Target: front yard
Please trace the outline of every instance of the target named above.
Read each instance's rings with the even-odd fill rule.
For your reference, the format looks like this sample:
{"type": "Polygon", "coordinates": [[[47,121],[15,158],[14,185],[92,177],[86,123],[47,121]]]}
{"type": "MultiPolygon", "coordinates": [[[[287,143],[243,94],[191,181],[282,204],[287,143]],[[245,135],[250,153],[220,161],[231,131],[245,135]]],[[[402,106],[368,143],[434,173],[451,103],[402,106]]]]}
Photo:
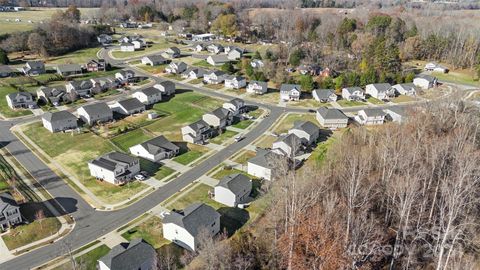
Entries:
{"type": "Polygon", "coordinates": [[[164,40],[163,41],[159,41],[150,45],[146,48],[143,50],[139,50],[132,52],[124,52],[119,50],[115,51],[112,51],[112,55],[114,58],[121,59],[125,59],[125,58],[141,56],[154,53],[159,53],[165,49],[171,46],[172,46],[168,41],[164,40]]]}
{"type": "Polygon", "coordinates": [[[351,101],[343,99],[336,102],[343,107],[348,107],[359,106],[366,105],[366,103],[365,102],[357,101],[351,101]]]}
{"type": "Polygon", "coordinates": [[[25,109],[19,109],[13,110],[9,107],[8,106],[5,96],[11,93],[19,92],[16,89],[10,86],[4,86],[0,85],[0,113],[4,116],[9,118],[11,117],[15,117],[29,115],[33,113],[29,110],[25,109]]]}
{"type": "Polygon", "coordinates": [[[2,236],[3,240],[10,251],[12,250],[36,241],[37,241],[55,234],[59,231],[61,225],[57,218],[53,217],[49,217],[41,220],[37,220],[28,224],[18,226],[14,228],[10,229],[9,233],[2,236]]]}
{"type": "Polygon", "coordinates": [[[295,121],[309,121],[313,123],[318,126],[318,124],[314,114],[289,114],[282,118],[280,123],[274,128],[274,132],[278,134],[286,133],[286,132],[293,127],[295,121]]]}
{"type": "MultiPolygon", "coordinates": [[[[102,257],[106,255],[110,250],[107,245],[102,244],[94,249],[76,258],[75,257],[75,262],[78,268],[81,269],[96,269],[97,265],[97,261],[102,257]]],[[[69,262],[54,268],[53,270],[69,270],[73,268],[71,262],[69,262]]]]}
{"type": "Polygon", "coordinates": [[[230,139],[238,134],[237,132],[229,130],[226,130],[221,134],[209,140],[209,142],[216,144],[221,144],[230,139]]]}
{"type": "Polygon", "coordinates": [[[174,158],[172,159],[175,161],[183,165],[187,165],[199,158],[203,155],[208,152],[208,148],[202,146],[190,144],[188,144],[188,151],[181,154],[174,158]]]}
{"type": "Polygon", "coordinates": [[[171,242],[163,238],[162,223],[161,219],[156,216],[152,216],[142,223],[130,229],[121,235],[122,237],[129,241],[130,241],[136,238],[141,238],[151,245],[156,249],[157,249],[166,244],[171,242]]]}
{"type": "Polygon", "coordinates": [[[233,127],[241,129],[245,129],[249,127],[254,121],[252,120],[245,120],[241,121],[231,126],[233,127]]]}

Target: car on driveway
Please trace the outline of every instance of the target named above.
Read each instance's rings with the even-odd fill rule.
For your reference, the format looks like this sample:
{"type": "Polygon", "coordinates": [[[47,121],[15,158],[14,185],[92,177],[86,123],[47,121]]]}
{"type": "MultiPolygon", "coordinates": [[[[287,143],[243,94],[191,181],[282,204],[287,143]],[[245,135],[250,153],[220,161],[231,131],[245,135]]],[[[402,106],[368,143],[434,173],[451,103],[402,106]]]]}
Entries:
{"type": "Polygon", "coordinates": [[[144,181],[146,179],[144,175],[140,174],[136,174],[138,175],[135,175],[135,179],[140,181],[144,181]]]}

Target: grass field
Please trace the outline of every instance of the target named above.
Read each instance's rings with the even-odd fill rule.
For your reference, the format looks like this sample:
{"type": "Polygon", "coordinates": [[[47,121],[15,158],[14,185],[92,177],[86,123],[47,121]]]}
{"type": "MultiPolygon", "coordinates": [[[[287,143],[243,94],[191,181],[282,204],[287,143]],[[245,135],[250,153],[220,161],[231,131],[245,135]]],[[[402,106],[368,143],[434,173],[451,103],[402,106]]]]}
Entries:
{"type": "MultiPolygon", "coordinates": [[[[58,10],[65,10],[65,8],[37,8],[25,11],[17,12],[0,12],[0,20],[2,23],[2,27],[0,27],[0,35],[2,34],[15,32],[26,31],[33,29],[41,20],[45,22],[50,19],[53,14],[58,10]],[[20,22],[14,22],[17,18],[21,20],[20,22]],[[9,18],[10,22],[5,21],[9,18]],[[31,19],[32,23],[27,22],[31,19]]],[[[82,18],[88,18],[95,15],[99,9],[97,8],[79,8],[82,18]]]]}
{"type": "Polygon", "coordinates": [[[163,41],[159,41],[152,44],[147,48],[143,49],[145,50],[140,50],[132,52],[112,51],[112,55],[114,58],[121,59],[140,56],[162,51],[167,48],[174,45],[171,45],[168,41],[164,40],[163,41]]]}
{"type": "Polygon", "coordinates": [[[384,102],[378,99],[373,97],[370,97],[366,100],[369,102],[373,104],[375,104],[379,105],[384,104],[384,102]]]}
{"type": "Polygon", "coordinates": [[[219,90],[224,88],[225,87],[223,83],[221,84],[207,84],[205,87],[215,90],[219,90]]]}
{"type": "Polygon", "coordinates": [[[317,121],[314,114],[289,114],[284,118],[282,119],[280,124],[279,125],[275,127],[274,132],[278,133],[279,134],[285,133],[290,129],[293,127],[295,121],[309,121],[317,125],[317,121]]]}
{"type": "Polygon", "coordinates": [[[146,221],[122,234],[122,238],[123,237],[129,241],[130,241],[136,238],[141,238],[151,245],[156,249],[157,249],[166,244],[171,242],[163,238],[162,223],[161,219],[155,216],[152,217],[146,220],[146,221]]]}
{"type": "Polygon", "coordinates": [[[163,166],[158,163],[153,162],[142,158],[140,158],[140,161],[141,169],[146,171],[147,172],[151,175],[153,175],[155,179],[160,180],[170,175],[176,171],[166,166],[163,166]]]}
{"type": "Polygon", "coordinates": [[[233,127],[241,129],[245,129],[249,127],[254,121],[252,120],[243,120],[245,121],[241,121],[231,126],[233,127]]]}
{"type": "Polygon", "coordinates": [[[176,209],[177,210],[183,209],[194,203],[200,202],[205,203],[217,209],[221,207],[222,205],[216,202],[208,197],[208,191],[212,190],[213,188],[205,184],[198,184],[192,189],[185,193],[180,194],[178,197],[175,197],[168,201],[174,201],[166,207],[170,210],[176,209]]]}
{"type": "MultiPolygon", "coordinates": [[[[111,249],[107,246],[103,244],[92,250],[74,259],[79,269],[96,269],[97,265],[97,260],[106,255],[110,250],[111,249]]],[[[73,269],[72,264],[73,263],[69,262],[54,268],[53,270],[68,270],[73,269]]]]}
{"type": "Polygon", "coordinates": [[[265,135],[261,137],[260,138],[255,144],[257,147],[264,148],[271,148],[274,141],[275,142],[277,139],[278,138],[270,135],[265,135]]]}
{"type": "Polygon", "coordinates": [[[150,73],[155,74],[163,73],[165,71],[165,67],[169,66],[167,64],[163,64],[163,65],[152,66],[148,65],[138,65],[137,67],[145,71],[150,73]]]}
{"type": "Polygon", "coordinates": [[[15,117],[29,115],[33,113],[30,110],[22,109],[13,110],[9,108],[5,97],[7,94],[18,92],[16,89],[10,86],[4,86],[0,85],[0,113],[4,116],[9,118],[11,117],[15,117]]]}
{"type": "Polygon", "coordinates": [[[165,74],[164,77],[170,79],[178,81],[181,81],[185,79],[180,76],[182,75],[176,74],[165,74]]]}
{"type": "Polygon", "coordinates": [[[204,153],[200,151],[191,150],[191,151],[186,152],[172,159],[180,164],[187,165],[193,161],[201,157],[204,153]]]}
{"type": "Polygon", "coordinates": [[[245,165],[249,159],[255,157],[256,155],[255,151],[247,150],[240,155],[236,157],[233,161],[234,161],[238,163],[245,165]]]}
{"type": "Polygon", "coordinates": [[[47,60],[48,63],[57,64],[68,64],[72,63],[83,64],[87,62],[92,59],[97,59],[97,52],[101,49],[97,47],[93,47],[95,48],[90,48],[78,50],[61,56],[55,57],[48,59],[47,60]]]}
{"type": "Polygon", "coordinates": [[[24,133],[42,149],[48,155],[60,164],[72,174],[97,196],[106,203],[116,203],[128,199],[148,187],[140,182],[132,182],[122,186],[117,186],[104,182],[100,182],[91,177],[89,171],[87,162],[101,155],[115,150],[108,140],[98,136],[90,132],[72,135],[67,133],[51,133],[42,127],[41,123],[37,122],[24,127],[24,133]]]}
{"type": "Polygon", "coordinates": [[[129,152],[129,148],[137,144],[142,143],[152,138],[153,137],[149,135],[144,132],[140,129],[138,129],[122,134],[111,139],[112,143],[113,143],[124,151],[128,153],[129,152]]]}
{"type": "MultiPolygon", "coordinates": [[[[237,174],[238,173],[246,175],[250,177],[248,174],[243,171],[235,169],[230,169],[222,168],[222,169],[211,176],[214,178],[220,180],[226,176],[233,174],[237,174]]],[[[223,166],[222,164],[221,166],[223,166]]]]}
{"type": "Polygon", "coordinates": [[[399,103],[406,102],[415,101],[415,98],[413,97],[408,96],[404,95],[400,95],[396,97],[391,100],[391,101],[395,103],[399,103]]]}
{"type": "Polygon", "coordinates": [[[209,142],[217,144],[221,144],[238,134],[237,132],[229,130],[226,130],[221,134],[209,140],[209,142]]]}
{"type": "Polygon", "coordinates": [[[9,233],[2,236],[3,240],[8,248],[10,250],[18,248],[25,245],[42,239],[57,233],[61,226],[60,222],[54,217],[50,217],[35,221],[29,224],[17,226],[17,227],[10,229],[9,233]]]}
{"type": "Polygon", "coordinates": [[[189,81],[188,82],[188,83],[196,85],[197,84],[199,84],[203,82],[203,79],[201,78],[197,78],[199,79],[193,79],[189,81]]]}
{"type": "Polygon", "coordinates": [[[343,107],[347,107],[358,106],[366,105],[366,103],[365,102],[355,101],[351,101],[343,99],[336,102],[338,103],[338,104],[343,107]]]}

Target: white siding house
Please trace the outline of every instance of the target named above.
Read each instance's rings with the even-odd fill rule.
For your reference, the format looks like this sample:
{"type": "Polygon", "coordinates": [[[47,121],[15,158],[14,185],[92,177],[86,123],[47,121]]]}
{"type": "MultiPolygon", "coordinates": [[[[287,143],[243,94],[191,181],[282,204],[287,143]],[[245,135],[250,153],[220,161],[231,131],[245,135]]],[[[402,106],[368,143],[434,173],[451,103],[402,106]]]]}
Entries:
{"type": "Polygon", "coordinates": [[[220,182],[214,187],[214,200],[218,202],[231,207],[235,207],[239,204],[244,203],[248,198],[252,190],[252,180],[248,177],[243,174],[233,174],[223,177],[220,182]]]}
{"type": "Polygon", "coordinates": [[[342,91],[342,98],[350,101],[355,100],[361,100],[365,99],[365,95],[363,91],[364,90],[359,87],[350,87],[346,88],[343,88],[342,91]]]}
{"type": "Polygon", "coordinates": [[[227,88],[234,89],[238,89],[242,88],[246,86],[246,80],[244,77],[238,76],[229,76],[225,78],[225,87],[227,88]]]}
{"type": "Polygon", "coordinates": [[[437,78],[432,76],[423,74],[419,74],[414,78],[413,83],[414,85],[423,89],[426,90],[437,86],[438,82],[437,78]]]}
{"type": "Polygon", "coordinates": [[[316,114],[316,118],[319,123],[324,127],[332,129],[341,128],[345,128],[348,124],[348,117],[341,111],[337,109],[333,108],[328,108],[322,107],[317,110],[316,114]]]}
{"type": "Polygon", "coordinates": [[[117,185],[121,185],[133,179],[133,178],[140,170],[140,163],[138,158],[134,158],[127,155],[123,153],[117,152],[111,152],[89,162],[88,165],[90,172],[91,176],[104,181],[117,185]]]}
{"type": "Polygon", "coordinates": [[[355,118],[355,120],[359,123],[363,125],[380,125],[384,123],[386,113],[382,110],[380,109],[370,108],[372,109],[368,109],[360,110],[355,118]]]}
{"type": "Polygon", "coordinates": [[[131,154],[138,157],[141,157],[154,162],[157,162],[164,159],[171,158],[175,156],[179,153],[180,149],[179,147],[171,142],[162,135],[136,145],[129,148],[131,154]]]}
{"type": "Polygon", "coordinates": [[[51,132],[56,132],[68,130],[72,129],[76,129],[78,127],[77,122],[77,117],[76,117],[71,113],[67,111],[57,111],[59,112],[54,112],[52,113],[48,112],[44,114],[43,113],[42,120],[43,126],[51,132]]]}
{"type": "Polygon", "coordinates": [[[255,81],[251,81],[248,85],[246,89],[247,94],[248,93],[255,94],[262,94],[267,93],[268,89],[267,82],[255,81]]]}
{"type": "Polygon", "coordinates": [[[147,87],[149,88],[142,89],[137,91],[132,94],[132,96],[141,102],[146,105],[149,105],[154,104],[161,101],[162,99],[162,92],[158,89],[154,87],[147,87]]]}

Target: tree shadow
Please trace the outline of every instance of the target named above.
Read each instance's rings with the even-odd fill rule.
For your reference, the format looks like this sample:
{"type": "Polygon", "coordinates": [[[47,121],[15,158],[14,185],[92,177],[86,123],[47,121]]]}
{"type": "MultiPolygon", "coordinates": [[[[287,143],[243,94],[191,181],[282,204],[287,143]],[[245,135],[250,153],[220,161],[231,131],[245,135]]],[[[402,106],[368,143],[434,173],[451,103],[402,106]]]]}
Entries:
{"type": "Polygon", "coordinates": [[[249,212],[243,209],[230,207],[222,207],[216,211],[222,216],[220,217],[221,231],[226,231],[229,238],[231,236],[239,229],[248,221],[250,217],[249,212]]]}
{"type": "Polygon", "coordinates": [[[27,221],[32,222],[37,218],[37,214],[42,210],[44,217],[54,217],[61,216],[74,213],[78,210],[77,205],[77,200],[72,198],[60,197],[54,199],[50,199],[45,202],[27,202],[20,205],[20,210],[23,216],[27,221]],[[57,211],[59,215],[56,215],[50,211],[46,205],[46,202],[51,204],[57,211]]]}
{"type": "Polygon", "coordinates": [[[193,92],[193,90],[187,89],[176,89],[175,92],[175,94],[181,94],[191,92],[193,92]]]}

